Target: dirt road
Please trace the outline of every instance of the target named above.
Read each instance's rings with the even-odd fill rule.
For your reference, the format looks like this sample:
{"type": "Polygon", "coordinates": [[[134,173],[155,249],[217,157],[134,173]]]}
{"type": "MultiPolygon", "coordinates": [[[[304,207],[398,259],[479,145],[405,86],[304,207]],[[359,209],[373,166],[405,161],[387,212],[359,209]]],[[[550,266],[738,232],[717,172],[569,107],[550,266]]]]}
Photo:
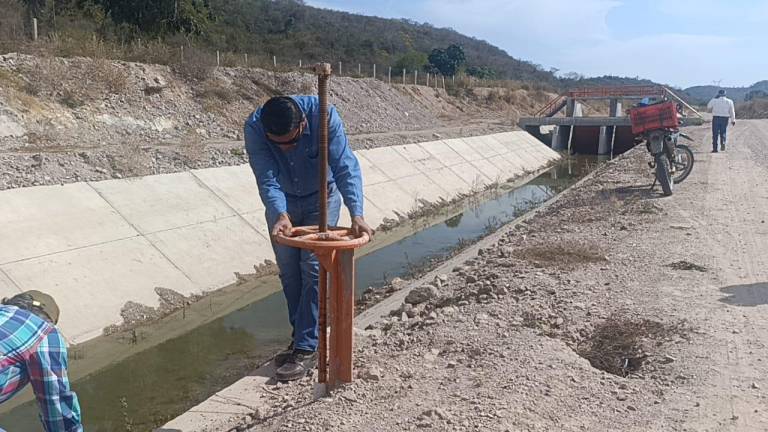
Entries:
{"type": "Polygon", "coordinates": [[[711,136],[706,127],[693,130],[697,162],[691,177],[669,199],[647,189],[652,179],[642,147],[601,168],[594,177],[572,190],[538,216],[505,231],[469,260],[449,262],[444,273],[423,289],[428,301],[406,306],[366,331],[356,344],[357,381],[330,397],[311,403],[311,380],[268,388],[271,409],[255,412],[240,430],[373,431],[425,430],[565,431],[768,431],[766,400],[768,361],[768,190],[763,183],[768,176],[768,121],[743,121],[731,130],[728,153],[709,154],[711,136]]]}

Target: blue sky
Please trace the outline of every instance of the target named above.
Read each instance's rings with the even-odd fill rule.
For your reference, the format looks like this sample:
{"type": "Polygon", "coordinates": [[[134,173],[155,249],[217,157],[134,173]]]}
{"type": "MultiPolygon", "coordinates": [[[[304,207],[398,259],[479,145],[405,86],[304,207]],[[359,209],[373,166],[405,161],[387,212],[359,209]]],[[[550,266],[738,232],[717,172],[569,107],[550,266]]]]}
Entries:
{"type": "Polygon", "coordinates": [[[589,76],[606,74],[643,77],[681,87],[712,84],[719,81],[724,86],[745,86],[768,78],[768,0],[344,0],[305,0],[308,5],[391,18],[407,18],[441,27],[451,27],[462,33],[482,39],[500,47],[513,56],[566,72],[575,71],[589,76]]]}

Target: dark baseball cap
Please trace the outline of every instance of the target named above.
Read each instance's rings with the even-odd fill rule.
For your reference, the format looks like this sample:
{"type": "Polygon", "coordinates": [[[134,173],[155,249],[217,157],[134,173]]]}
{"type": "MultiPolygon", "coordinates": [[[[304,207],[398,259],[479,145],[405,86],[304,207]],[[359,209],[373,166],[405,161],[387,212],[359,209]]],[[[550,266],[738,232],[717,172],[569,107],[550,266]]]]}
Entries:
{"type": "Polygon", "coordinates": [[[15,306],[29,311],[54,324],[58,323],[60,312],[59,308],[52,296],[37,290],[29,290],[2,300],[3,304],[15,306]]]}

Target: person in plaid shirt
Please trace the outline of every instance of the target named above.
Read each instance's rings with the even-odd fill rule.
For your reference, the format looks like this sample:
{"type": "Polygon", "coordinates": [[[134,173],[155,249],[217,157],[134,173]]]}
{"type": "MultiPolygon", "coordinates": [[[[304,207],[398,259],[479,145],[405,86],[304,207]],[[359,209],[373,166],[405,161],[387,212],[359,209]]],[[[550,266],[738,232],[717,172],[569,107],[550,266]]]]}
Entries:
{"type": "Polygon", "coordinates": [[[71,390],[67,374],[67,353],[66,344],[56,326],[59,316],[59,309],[52,297],[38,291],[28,291],[3,300],[0,306],[0,403],[7,401],[24,388],[27,384],[31,384],[41,412],[40,416],[45,432],[83,432],[80,409],[76,394],[71,390]]]}

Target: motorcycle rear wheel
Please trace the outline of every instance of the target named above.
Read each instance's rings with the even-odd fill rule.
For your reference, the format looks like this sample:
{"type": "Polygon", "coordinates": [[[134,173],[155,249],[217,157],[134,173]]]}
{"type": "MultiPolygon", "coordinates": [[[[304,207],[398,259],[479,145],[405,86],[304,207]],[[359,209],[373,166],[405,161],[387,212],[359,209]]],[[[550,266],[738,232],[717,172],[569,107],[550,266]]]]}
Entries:
{"type": "Polygon", "coordinates": [[[668,158],[664,152],[656,155],[655,154],[656,175],[657,179],[662,187],[663,193],[666,197],[672,195],[673,183],[674,181],[670,174],[670,163],[668,158]]]}
{"type": "Polygon", "coordinates": [[[682,183],[690,174],[694,164],[694,157],[693,153],[689,147],[685,145],[678,144],[676,147],[675,156],[672,165],[674,166],[676,175],[673,178],[674,183],[682,183]]]}

